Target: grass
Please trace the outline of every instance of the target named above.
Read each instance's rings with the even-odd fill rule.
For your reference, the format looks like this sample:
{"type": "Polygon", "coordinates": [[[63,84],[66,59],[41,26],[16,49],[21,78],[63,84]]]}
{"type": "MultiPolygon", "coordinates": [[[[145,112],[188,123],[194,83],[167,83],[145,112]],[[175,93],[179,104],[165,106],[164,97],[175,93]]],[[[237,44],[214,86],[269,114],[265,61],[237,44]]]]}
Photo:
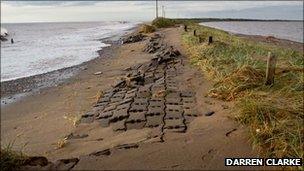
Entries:
{"type": "Polygon", "coordinates": [[[138,32],[143,33],[151,33],[155,32],[155,27],[151,25],[143,24],[140,28],[139,30],[141,30],[138,32]]]}
{"type": "Polygon", "coordinates": [[[183,33],[182,37],[184,46],[186,47],[192,64],[200,68],[208,79],[216,81],[213,87],[209,92],[209,96],[229,101],[234,101],[236,105],[233,111],[235,119],[241,123],[247,125],[250,129],[250,136],[254,146],[258,149],[261,155],[267,157],[294,157],[303,158],[304,136],[304,130],[303,126],[304,120],[304,108],[303,104],[304,86],[304,75],[303,68],[304,64],[303,53],[289,49],[285,49],[270,45],[250,41],[237,37],[226,32],[192,23],[189,27],[189,31],[183,33]],[[266,60],[268,52],[274,53],[278,58],[274,86],[264,86],[265,79],[266,60]],[[214,43],[208,45],[207,41],[209,36],[213,36],[214,43]],[[197,36],[193,36],[193,29],[197,29],[197,36]]]}
{"type": "Polygon", "coordinates": [[[2,171],[6,171],[15,170],[17,169],[24,164],[27,158],[22,152],[17,152],[12,150],[12,148],[13,144],[9,144],[3,148],[1,148],[0,155],[0,167],[2,171]]]}
{"type": "Polygon", "coordinates": [[[81,117],[81,115],[64,115],[63,118],[71,122],[73,126],[77,126],[79,124],[81,117]]]}
{"type": "Polygon", "coordinates": [[[104,96],[104,92],[100,90],[99,90],[95,96],[95,103],[96,105],[103,96],[104,96]]]}
{"type": "Polygon", "coordinates": [[[61,139],[60,138],[57,142],[56,147],[55,149],[59,149],[63,148],[67,146],[68,142],[67,138],[66,137],[61,139]]]}
{"type": "Polygon", "coordinates": [[[152,25],[156,27],[157,28],[164,28],[174,26],[176,24],[175,21],[176,20],[160,17],[158,18],[157,18],[152,21],[152,25]]]}

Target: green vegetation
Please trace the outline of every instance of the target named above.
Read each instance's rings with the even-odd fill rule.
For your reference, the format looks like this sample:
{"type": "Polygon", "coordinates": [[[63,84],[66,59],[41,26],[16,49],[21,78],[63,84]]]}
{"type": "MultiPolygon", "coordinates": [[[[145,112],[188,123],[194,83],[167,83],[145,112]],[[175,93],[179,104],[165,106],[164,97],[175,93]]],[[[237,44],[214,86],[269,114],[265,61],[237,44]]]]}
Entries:
{"type": "Polygon", "coordinates": [[[158,18],[157,18],[152,21],[152,25],[156,27],[157,28],[164,28],[174,26],[176,24],[175,21],[176,20],[160,17],[158,18]]]}
{"type": "Polygon", "coordinates": [[[143,33],[153,33],[155,31],[155,27],[151,25],[150,25],[145,24],[140,27],[140,32],[143,33]]]}
{"type": "Polygon", "coordinates": [[[26,160],[27,157],[22,153],[20,151],[19,153],[12,150],[12,144],[10,144],[3,148],[1,148],[0,155],[0,167],[2,171],[9,171],[18,169],[21,165],[23,165],[26,160]]]}
{"type": "Polygon", "coordinates": [[[259,150],[261,155],[269,157],[304,157],[303,146],[304,148],[304,130],[303,126],[304,120],[304,98],[304,74],[303,70],[304,62],[303,53],[289,49],[285,49],[265,44],[252,42],[235,36],[223,31],[199,25],[193,23],[188,27],[190,31],[183,33],[183,42],[188,51],[192,63],[201,69],[206,77],[215,81],[214,87],[209,91],[209,96],[229,101],[235,101],[235,109],[233,109],[234,118],[241,123],[247,125],[250,129],[250,134],[254,146],[259,150]],[[268,52],[274,53],[278,58],[274,86],[264,86],[265,79],[266,61],[268,52]],[[214,43],[208,45],[208,36],[213,36],[214,43]],[[197,36],[193,36],[193,29],[196,29],[197,36]]]}

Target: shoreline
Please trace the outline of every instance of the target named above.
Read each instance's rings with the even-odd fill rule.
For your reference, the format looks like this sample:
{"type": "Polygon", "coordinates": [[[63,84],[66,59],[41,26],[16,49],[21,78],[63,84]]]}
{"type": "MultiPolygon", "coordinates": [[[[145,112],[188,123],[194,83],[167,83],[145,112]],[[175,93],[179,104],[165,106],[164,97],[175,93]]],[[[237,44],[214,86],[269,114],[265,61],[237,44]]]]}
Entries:
{"type": "MultiPolygon", "coordinates": [[[[233,34],[236,35],[238,37],[244,38],[252,41],[269,44],[271,45],[278,46],[283,48],[287,48],[298,51],[303,53],[303,47],[304,43],[294,41],[286,39],[283,39],[271,36],[255,35],[237,34],[233,34]]],[[[224,29],[223,31],[225,31],[224,29]]]]}
{"type": "MultiPolygon", "coordinates": [[[[229,33],[229,34],[244,37],[249,37],[260,38],[261,41],[261,38],[270,38],[274,40],[279,41],[289,42],[291,44],[302,44],[303,47],[304,41],[302,40],[303,42],[279,37],[270,35],[256,34],[246,34],[235,31],[236,32],[226,30],[223,28],[218,28],[214,26],[205,25],[202,23],[215,22],[235,22],[233,21],[209,21],[207,22],[199,22],[198,24],[203,26],[206,27],[214,29],[223,31],[229,33]]],[[[239,22],[247,22],[245,21],[236,21],[239,22]]],[[[284,21],[282,22],[286,22],[288,21],[284,21]]],[[[250,22],[252,21],[247,21],[250,22]]],[[[294,21],[289,21],[292,22],[294,21]]],[[[273,22],[275,22],[274,20],[273,22]]]]}
{"type": "Polygon", "coordinates": [[[55,87],[69,82],[72,77],[78,74],[82,70],[86,70],[88,65],[89,65],[100,58],[104,58],[111,50],[117,46],[117,45],[112,44],[108,47],[104,47],[102,50],[98,51],[99,55],[95,58],[77,65],[72,66],[64,68],[41,74],[31,76],[8,81],[1,82],[1,106],[9,103],[19,99],[18,97],[19,95],[24,96],[23,94],[32,94],[38,92],[44,88],[55,87]]]}
{"type": "Polygon", "coordinates": [[[69,81],[83,70],[86,70],[88,66],[92,63],[94,63],[101,58],[106,58],[116,47],[120,45],[120,40],[131,33],[132,33],[139,27],[135,25],[135,27],[125,30],[122,35],[114,35],[106,38],[96,39],[103,43],[110,44],[110,46],[102,47],[100,50],[96,51],[99,55],[88,61],[83,62],[77,65],[75,65],[40,74],[27,77],[20,78],[1,82],[1,107],[6,106],[4,105],[10,104],[17,101],[21,98],[33,94],[38,93],[43,89],[47,88],[54,87],[68,83],[69,81]]]}

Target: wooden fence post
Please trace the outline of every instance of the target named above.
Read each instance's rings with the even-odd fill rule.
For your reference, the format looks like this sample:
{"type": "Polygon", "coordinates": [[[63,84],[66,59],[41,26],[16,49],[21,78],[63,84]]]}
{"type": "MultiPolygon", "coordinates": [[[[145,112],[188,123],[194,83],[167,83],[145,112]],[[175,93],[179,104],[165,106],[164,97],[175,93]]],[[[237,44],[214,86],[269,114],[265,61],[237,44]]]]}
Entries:
{"type": "Polygon", "coordinates": [[[213,37],[211,36],[209,36],[208,44],[211,44],[213,41],[213,37]]]}
{"type": "Polygon", "coordinates": [[[270,52],[268,52],[267,66],[266,71],[266,80],[265,85],[270,85],[274,84],[274,77],[275,73],[276,61],[277,60],[275,55],[270,52]]]}
{"type": "Polygon", "coordinates": [[[194,28],[193,32],[193,36],[196,36],[196,30],[194,28]]]}

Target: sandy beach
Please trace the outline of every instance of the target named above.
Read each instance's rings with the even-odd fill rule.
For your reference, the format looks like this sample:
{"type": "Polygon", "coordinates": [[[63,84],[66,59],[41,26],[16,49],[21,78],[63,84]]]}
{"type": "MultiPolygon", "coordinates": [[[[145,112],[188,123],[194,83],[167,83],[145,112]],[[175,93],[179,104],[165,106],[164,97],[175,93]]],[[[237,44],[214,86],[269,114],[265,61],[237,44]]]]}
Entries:
{"type": "MultiPolygon", "coordinates": [[[[67,158],[78,158],[79,162],[72,168],[76,170],[115,169],[154,169],[225,169],[224,158],[228,156],[257,157],[258,153],[253,149],[249,141],[247,128],[241,126],[231,119],[229,109],[233,107],[233,102],[226,102],[208,97],[207,93],[214,83],[205,79],[200,70],[191,65],[181,41],[182,27],[173,27],[171,28],[160,29],[155,33],[162,35],[160,41],[167,45],[176,48],[181,54],[180,60],[183,61],[175,81],[176,81],[180,89],[195,92],[195,105],[198,116],[191,119],[187,125],[186,131],[182,133],[168,130],[163,132],[162,140],[157,137],[151,137],[155,132],[157,128],[126,129],[128,131],[113,131],[113,125],[102,128],[98,122],[81,123],[75,127],[75,121],[85,114],[91,111],[98,98],[99,94],[111,90],[120,78],[125,76],[128,68],[151,61],[155,55],[143,51],[150,38],[154,33],[149,34],[143,41],[121,45],[116,42],[111,47],[103,48],[98,58],[77,66],[42,75],[25,78],[20,80],[1,83],[1,97],[8,97],[18,93],[30,93],[14,103],[6,104],[1,107],[1,145],[13,143],[15,150],[21,150],[31,156],[45,156],[51,161],[67,158]],[[108,155],[91,155],[109,149],[112,153],[108,155]],[[128,148],[117,148],[119,145],[137,144],[128,148]],[[72,133],[81,137],[65,140],[72,133]],[[211,112],[211,116],[205,115],[211,112]]],[[[268,41],[266,37],[243,36],[240,36],[253,41],[273,44],[283,47],[290,47],[299,51],[303,51],[303,44],[284,40],[268,41]]],[[[241,167],[234,168],[230,169],[257,169],[259,168],[241,167]]]]}

